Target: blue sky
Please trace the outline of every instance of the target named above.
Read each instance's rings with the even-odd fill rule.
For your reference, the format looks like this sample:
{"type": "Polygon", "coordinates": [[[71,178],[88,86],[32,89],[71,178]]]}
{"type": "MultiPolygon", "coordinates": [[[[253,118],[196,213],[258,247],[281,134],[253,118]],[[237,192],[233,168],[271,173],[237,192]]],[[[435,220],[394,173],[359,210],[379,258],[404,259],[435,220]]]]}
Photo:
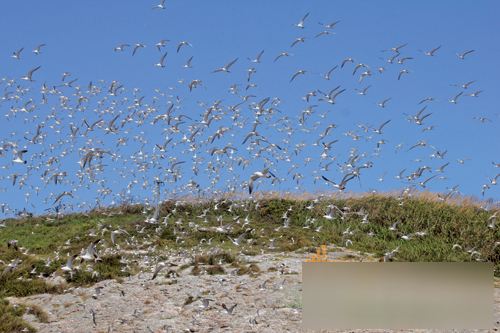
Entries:
{"type": "MultiPolygon", "coordinates": [[[[170,191],[187,185],[191,179],[206,189],[218,174],[210,193],[216,188],[241,189],[252,173],[264,169],[264,156],[276,163],[270,167],[275,176],[287,179],[272,186],[270,179],[260,183],[257,190],[299,190],[333,189],[321,179],[314,181],[314,177],[323,176],[338,183],[349,170],[341,167],[348,160],[352,147],[363,155],[355,167],[371,162],[373,167],[360,169],[361,188],[357,178],[347,182],[348,191],[392,190],[439,175],[426,183],[426,188],[440,193],[455,186],[464,194],[482,197],[483,186],[500,173],[493,163],[500,164],[498,127],[500,113],[494,95],[499,90],[497,61],[500,49],[496,41],[499,24],[495,16],[500,6],[497,1],[354,1],[350,2],[248,1],[219,2],[166,0],[163,9],[151,9],[162,1],[106,1],[68,2],[8,1],[0,15],[0,26],[4,34],[0,59],[1,95],[11,92],[1,104],[1,143],[17,142],[18,148],[6,147],[0,160],[1,200],[8,208],[40,212],[53,206],[55,197],[67,190],[82,199],[63,197],[62,201],[68,205],[86,202],[109,204],[121,190],[128,188],[131,195],[152,199],[152,185],[155,175],[164,178],[171,156],[182,162],[181,177],[164,188],[170,191]],[[274,106],[278,111],[270,117],[261,116],[256,131],[283,150],[273,147],[258,156],[254,155],[260,147],[269,148],[265,142],[250,153],[247,148],[255,138],[241,144],[257,119],[249,104],[268,98],[267,107],[274,106]],[[123,157],[112,159],[108,153],[100,160],[104,167],[92,177],[79,177],[81,153],[97,147],[123,157]],[[216,157],[205,152],[212,147],[222,148],[230,143],[236,148],[231,158],[252,158],[248,167],[220,164],[217,173],[204,172],[213,158],[212,166],[217,167],[216,157]],[[180,133],[170,133],[166,155],[153,149],[166,141],[169,125],[163,119],[152,126],[153,118],[166,112],[173,102],[172,118],[182,114],[191,117],[178,126],[180,133]],[[338,86],[345,90],[336,97],[334,106],[318,99],[324,97],[318,92],[307,101],[302,98],[312,91],[329,92],[338,86]],[[212,114],[221,117],[206,128],[200,125],[203,113],[219,99],[223,100],[212,114]],[[408,181],[394,178],[405,168],[404,177],[423,166],[429,166],[433,172],[424,171],[420,178],[408,181]],[[194,149],[181,139],[196,126],[200,128],[194,149]],[[436,150],[430,147],[419,147],[406,151],[421,140],[425,140],[442,153],[447,151],[443,159],[430,157],[436,150]],[[27,164],[12,163],[13,150],[25,147],[27,164]],[[430,113],[421,126],[407,120],[406,114],[415,115],[427,105],[422,115],[430,113]],[[384,61],[396,55],[395,51],[380,52],[403,44],[398,58],[411,57],[401,64],[384,61]],[[108,134],[102,128],[118,115],[119,132],[108,134]],[[207,145],[205,140],[222,126],[228,128],[224,136],[207,145]],[[235,113],[227,108],[241,102],[238,122],[248,119],[243,126],[230,119],[235,113]],[[107,95],[113,80],[126,89],[115,96],[107,95]],[[32,137],[41,123],[43,138],[35,145],[25,140],[32,137]],[[320,165],[323,148],[320,143],[334,141],[328,156],[320,165]],[[45,182],[52,174],[65,171],[63,183],[45,182]],[[359,125],[378,127],[387,120],[391,120],[378,135],[370,127],[366,133],[359,125]],[[89,125],[100,119],[105,120],[85,136],[84,117],[89,125]],[[19,110],[31,99],[38,108],[28,113],[19,110]],[[197,177],[192,170],[195,152],[196,158],[203,157],[197,177]],[[314,146],[320,135],[331,124],[339,125],[314,146]],[[372,76],[359,77],[369,68],[361,67],[352,75],[358,62],[369,66],[372,76]],[[304,126],[299,125],[299,118],[311,105],[314,113],[306,116],[304,126]],[[190,90],[187,84],[197,78],[205,85],[190,90]],[[228,73],[214,71],[237,59],[228,73]],[[51,89],[55,86],[58,93],[41,94],[43,83],[51,89]],[[37,66],[30,83],[20,79],[37,66]],[[372,155],[381,139],[386,140],[377,156],[372,155]],[[121,127],[122,121],[135,110],[133,120],[121,127]],[[77,108],[78,95],[91,98],[77,108]],[[283,116],[293,130],[286,130],[283,120],[271,128],[283,116]],[[326,171],[315,172],[338,156],[326,171]],[[166,52],[163,68],[154,66],[166,52]],[[292,177],[296,172],[304,175],[298,184],[292,177]],[[306,144],[297,155],[294,151],[300,141],[306,144]],[[247,59],[254,59],[264,49],[260,64],[247,59]],[[123,52],[113,50],[122,44],[130,44],[123,52]],[[159,51],[155,45],[164,39],[169,39],[159,51]],[[146,45],[131,56],[135,44],[146,45]],[[141,161],[146,161],[147,171],[139,172],[141,161]],[[418,50],[429,51],[439,47],[432,57],[418,50]],[[327,80],[320,76],[336,66],[327,80]],[[134,99],[143,97],[141,105],[134,108],[134,99]],[[354,58],[355,62],[340,66],[346,58],[354,58]],[[129,139],[126,145],[116,145],[120,138],[129,139]],[[442,174],[434,170],[449,162],[442,174]],[[338,22],[332,29],[319,24],[338,22]],[[308,13],[302,28],[295,26],[308,13]],[[256,69],[247,82],[247,69],[256,69]],[[307,71],[289,82],[298,70],[307,71]],[[177,47],[184,40],[193,46],[183,45],[177,53],[177,47]],[[21,48],[20,59],[10,57],[21,48]],[[370,86],[363,97],[356,92],[370,86]],[[228,88],[238,83],[236,95],[228,88]],[[275,97],[282,102],[277,106],[270,103],[275,97]],[[182,68],[192,56],[191,68],[182,68]],[[77,135],[71,139],[71,128],[77,128],[77,135]],[[94,95],[86,92],[92,81],[94,95]],[[448,102],[461,92],[456,104],[448,102]],[[419,103],[429,96],[438,100],[419,103]],[[473,50],[462,59],[456,55],[473,50]],[[43,44],[38,55],[31,51],[43,44]],[[77,79],[70,87],[61,84],[77,79]],[[375,105],[389,98],[384,107],[375,105]],[[483,90],[477,97],[465,96],[483,90]],[[470,158],[462,165],[456,159],[470,158]],[[275,58],[285,52],[294,55],[275,58]],[[303,36],[305,42],[292,43],[303,36]],[[146,121],[141,125],[136,123],[141,117],[146,121]],[[20,174],[14,186],[12,177],[20,174]],[[466,88],[456,87],[472,81],[466,88]],[[71,74],[62,82],[64,72],[71,74]],[[405,143],[396,153],[395,146],[405,143]],[[41,104],[43,95],[49,104],[41,104]],[[67,97],[66,108],[60,104],[67,97]],[[421,130],[434,125],[434,130],[421,130]],[[482,122],[474,117],[490,119],[482,122]],[[48,166],[51,157],[57,160],[48,166]],[[384,181],[377,181],[385,172],[384,181]],[[19,188],[20,179],[26,184],[19,188]]],[[[491,185],[484,197],[499,200],[499,186],[491,185]]],[[[218,163],[231,163],[230,156],[221,155],[218,163]]]]}

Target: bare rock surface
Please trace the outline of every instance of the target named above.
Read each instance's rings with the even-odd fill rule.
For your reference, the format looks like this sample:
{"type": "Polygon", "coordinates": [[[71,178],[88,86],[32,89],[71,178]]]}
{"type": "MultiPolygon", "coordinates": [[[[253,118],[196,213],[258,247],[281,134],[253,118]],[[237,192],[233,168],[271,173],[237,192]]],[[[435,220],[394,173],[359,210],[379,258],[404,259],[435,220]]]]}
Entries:
{"type": "MultiPolygon", "coordinates": [[[[172,278],[164,271],[155,280],[151,280],[152,273],[148,272],[126,278],[121,283],[114,280],[102,281],[89,288],[76,288],[59,295],[44,294],[21,298],[9,297],[10,304],[35,304],[41,306],[49,315],[49,323],[40,323],[34,315],[26,314],[23,318],[41,333],[80,332],[187,332],[191,330],[196,332],[371,332],[495,332],[500,326],[500,289],[494,288],[495,310],[495,328],[490,330],[319,330],[305,330],[301,329],[302,313],[300,302],[294,304],[293,299],[300,297],[301,279],[301,262],[305,261],[312,254],[285,254],[271,253],[248,258],[249,262],[257,262],[261,272],[260,276],[253,278],[247,275],[233,276],[234,268],[223,265],[229,275],[191,275],[191,267],[182,271],[179,276],[172,278]],[[213,300],[205,309],[199,296],[213,300]],[[236,304],[232,314],[228,314],[223,308],[222,303],[229,308],[236,304]],[[95,325],[91,314],[90,307],[95,311],[95,325]],[[191,295],[193,302],[185,304],[191,295]],[[100,294],[96,293],[96,287],[101,287],[100,294]],[[284,275],[279,271],[284,265],[284,275]]],[[[346,256],[346,252],[329,252],[326,258],[331,259],[346,256]]],[[[372,260],[368,255],[363,260],[372,260]]],[[[348,253],[360,257],[357,253],[348,253]]]]}

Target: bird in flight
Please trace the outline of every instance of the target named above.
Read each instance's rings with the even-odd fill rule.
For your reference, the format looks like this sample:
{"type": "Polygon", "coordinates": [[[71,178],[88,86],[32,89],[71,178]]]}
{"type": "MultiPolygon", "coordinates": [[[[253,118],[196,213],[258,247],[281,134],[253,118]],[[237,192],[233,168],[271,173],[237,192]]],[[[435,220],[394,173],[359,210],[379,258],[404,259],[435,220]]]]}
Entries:
{"type": "Polygon", "coordinates": [[[459,53],[455,52],[458,56],[460,59],[464,59],[465,55],[466,55],[470,53],[476,51],[474,50],[469,50],[471,51],[467,51],[461,55],[459,53]]]}
{"type": "Polygon", "coordinates": [[[478,97],[478,94],[484,91],[482,90],[480,91],[479,91],[475,93],[471,94],[468,94],[465,96],[478,97]]]}
{"type": "Polygon", "coordinates": [[[184,68],[192,68],[192,65],[191,67],[190,63],[193,58],[193,56],[192,56],[183,67],[184,68]]]}
{"type": "Polygon", "coordinates": [[[254,183],[257,179],[262,178],[271,178],[271,176],[276,178],[276,176],[269,171],[269,168],[266,168],[261,171],[255,172],[250,178],[249,183],[248,181],[249,191],[250,196],[252,192],[254,187],[254,183]]]}
{"type": "Polygon", "coordinates": [[[16,163],[25,164],[27,163],[27,161],[22,159],[23,152],[24,153],[25,153],[29,150],[13,150],[14,156],[14,158],[12,162],[16,163]],[[17,154],[17,158],[16,156],[17,154]]]}
{"type": "MultiPolygon", "coordinates": [[[[336,93],[332,96],[333,92],[339,88],[341,86],[337,86],[339,87],[334,88],[328,95],[323,93],[323,95],[329,99],[324,99],[322,98],[317,100],[320,101],[325,101],[331,104],[335,104],[335,99],[338,95],[346,90],[347,89],[344,89],[336,93]]],[[[321,91],[318,92],[322,93],[321,91]]]]}
{"type": "Polygon", "coordinates": [[[293,43],[291,46],[292,48],[296,43],[300,42],[304,42],[306,38],[307,37],[299,37],[301,38],[297,38],[293,43]]]}
{"type": "Polygon", "coordinates": [[[40,50],[41,47],[44,46],[45,46],[45,44],[41,44],[37,46],[35,50],[31,51],[33,52],[37,55],[40,53],[42,53],[40,50]]]}
{"type": "Polygon", "coordinates": [[[457,103],[456,100],[462,93],[463,95],[463,92],[461,92],[453,98],[453,100],[446,99],[448,100],[446,101],[448,101],[455,104],[457,103]]]}
{"type": "Polygon", "coordinates": [[[298,24],[292,24],[299,27],[303,29],[304,29],[303,23],[305,19],[309,14],[308,12],[300,21],[298,24]]]}
{"type": "Polygon", "coordinates": [[[285,53],[281,53],[275,60],[275,61],[279,59],[278,58],[282,57],[283,56],[293,56],[293,54],[285,53]]]}
{"type": "Polygon", "coordinates": [[[351,174],[347,174],[343,179],[340,184],[337,184],[323,176],[322,177],[324,180],[332,184],[333,184],[333,186],[341,191],[344,191],[345,189],[346,183],[354,178],[356,176],[352,175],[350,178],[346,178],[351,174]]]}
{"type": "Polygon", "coordinates": [[[136,45],[133,51],[133,54],[131,55],[134,55],[136,51],[139,47],[143,47],[146,48],[146,46],[142,44],[134,44],[136,45]]]}
{"type": "Polygon", "coordinates": [[[97,257],[97,255],[95,250],[95,246],[99,243],[100,239],[98,239],[90,244],[86,251],[85,255],[81,256],[81,263],[85,260],[89,260],[93,259],[92,255],[94,255],[96,259],[97,257]]]}
{"type": "Polygon", "coordinates": [[[177,266],[176,264],[170,263],[166,263],[162,262],[160,263],[159,263],[153,274],[153,276],[151,280],[154,280],[158,275],[160,271],[166,267],[169,268],[172,266],[177,266]]]}
{"type": "Polygon", "coordinates": [[[295,77],[300,74],[304,74],[308,71],[306,70],[301,70],[297,71],[290,81],[291,83],[295,77]]]}
{"type": "Polygon", "coordinates": [[[467,86],[475,82],[476,80],[472,81],[471,81],[463,85],[452,85],[450,86],[455,86],[460,87],[466,89],[467,89],[467,86]]]}
{"type": "Polygon", "coordinates": [[[232,241],[233,245],[240,247],[240,245],[244,238],[245,237],[251,232],[255,229],[248,228],[242,235],[240,235],[238,239],[234,239],[227,234],[226,234],[228,238],[232,241]]]}
{"type": "Polygon", "coordinates": [[[366,95],[366,90],[372,86],[370,85],[361,91],[362,90],[354,89],[359,92],[357,93],[361,95],[366,95]]]}
{"type": "Polygon", "coordinates": [[[123,48],[125,46],[131,46],[127,44],[122,44],[118,47],[115,47],[114,49],[115,51],[119,50],[120,51],[124,51],[123,48]]]}
{"type": "Polygon", "coordinates": [[[324,26],[330,29],[333,29],[334,26],[340,22],[340,20],[338,21],[333,23],[329,25],[321,23],[322,22],[318,22],[319,24],[324,26]]]}
{"type": "Polygon", "coordinates": [[[341,68],[343,68],[346,62],[349,62],[347,61],[354,63],[356,60],[352,58],[349,58],[345,59],[342,63],[341,68]]]}
{"type": "Polygon", "coordinates": [[[155,44],[158,48],[159,51],[161,51],[161,47],[165,47],[165,42],[167,41],[171,41],[167,39],[162,39],[164,40],[160,40],[162,41],[160,42],[156,44],[155,44]]]}
{"type": "Polygon", "coordinates": [[[162,0],[161,3],[162,4],[157,5],[151,9],[158,9],[156,8],[165,9],[164,5],[163,7],[165,0],[162,0]]]}
{"type": "Polygon", "coordinates": [[[255,59],[246,58],[252,62],[260,63],[260,58],[264,51],[264,50],[258,55],[259,56],[255,59]]]}
{"type": "Polygon", "coordinates": [[[32,74],[42,66],[40,66],[28,72],[27,76],[21,76],[21,79],[32,82],[34,82],[34,80],[32,80],[32,74]]]}
{"type": "Polygon", "coordinates": [[[11,57],[18,59],[20,59],[20,53],[24,48],[24,47],[22,48],[18,51],[13,53],[13,55],[11,57]]]}
{"type": "Polygon", "coordinates": [[[380,106],[384,108],[386,107],[385,104],[385,103],[391,99],[393,98],[389,98],[385,100],[381,103],[373,103],[380,106]]]}
{"type": "Polygon", "coordinates": [[[408,73],[411,71],[409,69],[405,69],[403,70],[399,73],[398,80],[400,80],[401,75],[404,73],[408,73]]]}
{"type": "Polygon", "coordinates": [[[177,52],[178,53],[182,45],[187,45],[192,46],[189,42],[183,41],[178,45],[177,52]]]}
{"type": "Polygon", "coordinates": [[[162,57],[158,63],[154,64],[154,66],[156,66],[164,68],[165,66],[163,65],[163,61],[166,56],[168,52],[166,52],[162,57]]]}
{"type": "Polygon", "coordinates": [[[329,75],[330,77],[331,72],[337,68],[339,66],[336,66],[334,67],[328,71],[328,72],[326,76],[320,73],[316,73],[320,75],[325,79],[328,80],[330,80],[329,75]]]}
{"type": "Polygon", "coordinates": [[[429,52],[424,51],[420,50],[419,51],[424,53],[429,56],[434,56],[434,52],[438,50],[441,46],[438,47],[429,52]]]}
{"type": "Polygon", "coordinates": [[[392,120],[389,120],[387,121],[380,126],[377,130],[374,130],[372,131],[378,134],[381,134],[381,130],[385,125],[391,121],[392,120]]]}
{"type": "Polygon", "coordinates": [[[382,50],[382,52],[391,51],[399,52],[399,49],[407,45],[407,42],[406,44],[393,48],[388,49],[386,50],[382,50]]]}
{"type": "Polygon", "coordinates": [[[238,59],[238,58],[234,60],[224,67],[222,67],[214,71],[213,73],[223,71],[230,73],[229,69],[238,59]]]}

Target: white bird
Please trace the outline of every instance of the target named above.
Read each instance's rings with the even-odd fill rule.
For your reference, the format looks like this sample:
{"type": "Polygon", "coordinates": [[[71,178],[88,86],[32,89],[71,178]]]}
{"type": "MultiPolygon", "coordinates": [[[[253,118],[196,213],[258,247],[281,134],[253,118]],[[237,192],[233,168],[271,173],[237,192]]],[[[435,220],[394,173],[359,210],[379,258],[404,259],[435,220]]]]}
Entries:
{"type": "Polygon", "coordinates": [[[153,276],[151,280],[154,280],[162,269],[166,267],[169,268],[172,266],[176,266],[178,265],[169,262],[169,263],[160,262],[156,268],[153,274],[153,276]]]}
{"type": "Polygon", "coordinates": [[[299,27],[303,29],[304,29],[303,23],[305,19],[309,14],[308,12],[300,21],[298,24],[292,24],[299,27]]]}
{"type": "Polygon", "coordinates": [[[390,227],[389,226],[389,230],[397,231],[398,229],[396,228],[397,224],[398,224],[402,221],[399,220],[397,221],[390,227]]]}
{"type": "Polygon", "coordinates": [[[27,150],[15,150],[14,148],[13,152],[14,154],[14,158],[12,162],[16,163],[25,164],[27,163],[27,161],[22,159],[22,154],[27,152],[27,150]],[[17,158],[16,156],[17,154],[17,158]]]}
{"type": "MultiPolygon", "coordinates": [[[[320,101],[325,101],[329,103],[330,104],[335,104],[335,99],[338,95],[346,90],[346,89],[339,91],[333,95],[332,95],[334,91],[338,89],[341,86],[335,87],[337,88],[332,89],[328,95],[323,93],[323,95],[328,99],[324,99],[322,98],[317,100],[320,101]]],[[[322,93],[321,91],[320,93],[322,93]]]]}
{"type": "Polygon", "coordinates": [[[13,55],[11,57],[18,59],[20,59],[20,55],[19,57],[21,51],[25,48],[24,47],[22,48],[18,51],[13,53],[13,55]]]}
{"type": "Polygon", "coordinates": [[[81,262],[83,262],[85,260],[89,260],[93,259],[93,255],[94,255],[96,259],[97,257],[95,250],[95,246],[99,243],[100,239],[98,239],[90,244],[86,251],[85,255],[81,256],[81,262]]]}
{"type": "Polygon", "coordinates": [[[154,66],[162,67],[163,69],[165,66],[163,64],[164,59],[166,56],[168,52],[166,52],[162,57],[159,62],[154,64],[154,66]]]}
{"type": "Polygon", "coordinates": [[[358,94],[362,95],[366,95],[366,90],[372,86],[370,84],[369,86],[365,88],[361,91],[357,89],[354,90],[358,91],[358,94]]]}
{"type": "Polygon", "coordinates": [[[124,234],[130,235],[129,233],[124,230],[123,230],[119,228],[119,229],[112,232],[111,233],[111,237],[113,245],[116,245],[115,238],[116,235],[126,233],[124,234]]]}
{"type": "Polygon", "coordinates": [[[165,0],[162,0],[161,3],[162,4],[157,5],[151,9],[161,8],[159,9],[165,9],[164,5],[163,7],[165,0]]]}
{"type": "Polygon", "coordinates": [[[252,62],[260,63],[260,58],[264,51],[264,50],[258,55],[259,56],[255,59],[246,58],[252,62]]]}
{"type": "Polygon", "coordinates": [[[71,272],[73,270],[72,267],[74,259],[79,255],[77,254],[76,254],[69,258],[66,265],[63,265],[62,270],[71,272]]]}
{"type": "Polygon", "coordinates": [[[479,91],[475,93],[471,94],[468,94],[465,96],[478,97],[478,94],[484,91],[482,90],[480,91],[479,91]]]}
{"type": "Polygon", "coordinates": [[[40,50],[41,47],[44,46],[45,46],[45,44],[41,44],[37,46],[35,50],[31,51],[33,52],[37,55],[40,53],[42,53],[40,50]]]}
{"type": "MultiPolygon", "coordinates": [[[[202,304],[198,307],[207,308],[209,307],[209,303],[210,301],[214,302],[214,300],[212,299],[205,298],[201,299],[202,304]]],[[[198,296],[198,298],[201,298],[201,296],[198,296]]]]}
{"type": "Polygon", "coordinates": [[[393,48],[388,49],[386,50],[382,50],[382,52],[391,51],[399,52],[399,49],[407,45],[407,44],[407,43],[400,46],[393,48]]]}
{"type": "Polygon", "coordinates": [[[271,178],[271,176],[276,178],[276,176],[270,172],[268,168],[267,168],[260,171],[256,172],[251,176],[249,182],[248,181],[249,192],[250,196],[252,192],[254,187],[254,183],[257,179],[265,177],[266,178],[271,178]]]}
{"type": "Polygon", "coordinates": [[[446,101],[448,101],[455,104],[457,103],[456,100],[462,93],[463,95],[463,92],[461,92],[453,98],[453,100],[446,99],[448,100],[446,101]]]}
{"type": "Polygon", "coordinates": [[[146,48],[146,46],[142,44],[134,44],[136,45],[133,51],[133,54],[131,55],[134,55],[137,49],[140,47],[146,48]]]}
{"type": "Polygon", "coordinates": [[[273,61],[276,62],[280,57],[285,56],[294,56],[294,55],[290,53],[284,53],[286,52],[282,53],[276,57],[277,58],[273,61]]]}
{"type": "Polygon", "coordinates": [[[473,81],[471,81],[463,85],[452,85],[450,86],[455,86],[460,87],[466,89],[467,89],[467,86],[477,81],[475,80],[473,81]]]}
{"type": "Polygon", "coordinates": [[[420,50],[419,51],[424,53],[429,56],[434,56],[434,54],[433,53],[438,50],[441,46],[438,47],[429,52],[424,51],[420,50]]]}
{"type": "MultiPolygon", "coordinates": [[[[232,221],[227,224],[228,225],[222,226],[222,225],[216,228],[216,231],[223,233],[227,233],[229,229],[235,222],[235,220],[232,221]]],[[[222,215],[220,218],[220,222],[222,223],[222,215]]]]}
{"type": "Polygon", "coordinates": [[[300,74],[304,74],[308,71],[306,70],[298,70],[294,75],[290,81],[291,83],[295,77],[300,74]]]}
{"type": "Polygon", "coordinates": [[[340,20],[335,22],[334,22],[329,25],[321,23],[322,22],[318,22],[319,24],[324,26],[330,29],[333,29],[334,26],[340,22],[340,20]]]}
{"type": "Polygon", "coordinates": [[[238,59],[238,58],[234,60],[224,67],[222,67],[214,71],[213,73],[221,71],[224,71],[230,73],[229,69],[231,65],[232,66],[238,59]]]}
{"type": "Polygon", "coordinates": [[[403,70],[399,73],[398,80],[400,80],[401,75],[404,73],[408,73],[411,71],[409,69],[405,69],[403,70]]]}
{"type": "Polygon", "coordinates": [[[239,236],[239,238],[235,240],[227,234],[226,234],[228,238],[232,241],[233,245],[240,247],[240,244],[244,238],[245,237],[252,231],[255,229],[247,229],[243,234],[239,236]]]}
{"type": "Polygon", "coordinates": [[[460,59],[464,59],[464,56],[472,52],[474,52],[474,50],[469,50],[471,51],[467,51],[461,55],[459,53],[455,52],[458,56],[460,59]]]}
{"type": "Polygon", "coordinates": [[[370,70],[369,70],[365,72],[363,72],[360,76],[359,84],[360,83],[361,83],[364,76],[370,76],[372,75],[370,70]]]}
{"type": "Polygon", "coordinates": [[[186,65],[183,66],[183,68],[192,68],[192,65],[191,67],[190,63],[193,58],[193,56],[187,61],[186,65]]]}
{"type": "Polygon", "coordinates": [[[385,103],[391,99],[393,98],[389,98],[385,100],[381,103],[373,103],[380,106],[384,108],[385,108],[385,103]]]}
{"type": "MultiPolygon", "coordinates": [[[[125,46],[131,46],[127,44],[122,44],[118,47],[115,47],[114,49],[115,51],[119,50],[120,51],[124,51],[123,48],[125,46]]],[[[63,80],[64,82],[64,78],[63,76],[63,80]]]]}
{"type": "Polygon", "coordinates": [[[192,47],[193,47],[190,43],[186,41],[181,41],[183,42],[180,42],[179,46],[178,44],[177,53],[178,53],[182,45],[188,45],[192,47]]]}
{"type": "Polygon", "coordinates": [[[411,240],[414,236],[414,234],[412,234],[406,235],[401,232],[400,231],[397,235],[401,237],[403,239],[407,240],[411,240]]]}
{"type": "Polygon", "coordinates": [[[336,206],[332,205],[329,205],[327,210],[324,216],[323,217],[329,220],[331,220],[336,219],[335,214],[338,212],[340,212],[340,208],[339,210],[336,206]]]}
{"type": "Polygon", "coordinates": [[[384,127],[387,123],[391,121],[392,120],[389,120],[387,121],[380,126],[377,130],[374,130],[372,131],[378,134],[381,134],[381,130],[383,126],[384,127]]]}
{"type": "Polygon", "coordinates": [[[292,47],[298,42],[304,42],[306,38],[307,37],[299,37],[301,38],[297,38],[293,43],[291,46],[292,47]]]}
{"type": "Polygon", "coordinates": [[[28,72],[27,76],[21,76],[21,79],[32,82],[34,82],[34,80],[32,80],[32,74],[42,66],[40,66],[28,72]]]}

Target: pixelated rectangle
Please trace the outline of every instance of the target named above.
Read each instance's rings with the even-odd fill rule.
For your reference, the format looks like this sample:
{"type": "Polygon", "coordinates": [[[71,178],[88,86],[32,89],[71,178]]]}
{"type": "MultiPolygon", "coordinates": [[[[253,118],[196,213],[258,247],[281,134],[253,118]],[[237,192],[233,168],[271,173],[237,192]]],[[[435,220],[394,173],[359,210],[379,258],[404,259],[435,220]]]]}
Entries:
{"type": "Polygon", "coordinates": [[[324,263],[302,262],[302,302],[303,306],[302,329],[489,329],[493,328],[494,316],[493,262],[472,262],[468,263],[446,262],[413,263],[407,262],[352,262],[324,263]]]}

